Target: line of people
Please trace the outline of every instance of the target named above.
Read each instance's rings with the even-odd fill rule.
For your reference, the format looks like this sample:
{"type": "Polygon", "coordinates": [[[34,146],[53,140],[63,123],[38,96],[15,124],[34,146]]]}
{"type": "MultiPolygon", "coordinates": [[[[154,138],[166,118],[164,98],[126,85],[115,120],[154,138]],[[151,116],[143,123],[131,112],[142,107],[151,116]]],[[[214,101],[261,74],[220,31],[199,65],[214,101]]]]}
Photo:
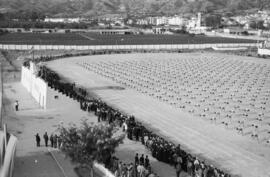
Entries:
{"type": "MultiPolygon", "coordinates": [[[[105,50],[90,50],[81,52],[74,53],[76,51],[72,51],[74,52],[72,53],[64,53],[56,55],[49,55],[51,56],[46,55],[36,56],[37,57],[33,60],[28,60],[24,62],[23,61],[23,66],[27,67],[28,69],[30,66],[30,61],[32,61],[36,63],[43,62],[47,62],[53,60],[62,58],[78,56],[95,55],[115,54],[126,53],[138,52],[145,53],[151,53],[156,51],[154,50],[137,49],[131,50],[120,50],[122,49],[116,50],[108,50],[103,49],[105,50]]],[[[165,50],[163,51],[180,53],[184,50],[176,50],[172,51],[171,49],[168,50],[164,49],[165,50]]],[[[162,51],[159,48],[158,52],[162,51]]]]}
{"type": "Polygon", "coordinates": [[[152,132],[151,132],[139,122],[135,120],[134,116],[126,115],[115,109],[109,106],[104,102],[98,99],[93,98],[89,98],[86,91],[82,88],[78,89],[74,84],[60,82],[59,76],[54,72],[43,66],[42,69],[42,78],[52,87],[67,95],[76,100],[80,103],[81,109],[85,111],[93,112],[97,115],[98,121],[107,121],[110,123],[116,122],[119,126],[123,126],[123,130],[127,131],[127,135],[129,139],[133,140],[140,141],[144,144],[151,150],[153,157],[157,158],[158,160],[175,166],[178,177],[182,171],[188,172],[191,176],[202,177],[229,177],[230,175],[226,173],[219,169],[213,167],[213,165],[209,165],[181,149],[179,145],[177,146],[152,132]]]}

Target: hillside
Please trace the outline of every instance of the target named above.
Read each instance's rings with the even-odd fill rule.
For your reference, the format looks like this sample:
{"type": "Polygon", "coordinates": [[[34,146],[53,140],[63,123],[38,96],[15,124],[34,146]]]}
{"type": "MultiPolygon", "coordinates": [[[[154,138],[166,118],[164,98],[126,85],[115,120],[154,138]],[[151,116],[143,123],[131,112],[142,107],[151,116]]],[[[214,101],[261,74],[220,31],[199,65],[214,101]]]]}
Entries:
{"type": "Polygon", "coordinates": [[[187,13],[195,13],[199,11],[208,12],[218,11],[221,12],[233,12],[231,13],[239,12],[251,9],[269,9],[270,5],[270,0],[0,0],[0,13],[5,13],[7,12],[19,15],[34,12],[50,16],[94,16],[108,14],[126,14],[130,13],[135,14],[152,14],[164,14],[187,13]]]}

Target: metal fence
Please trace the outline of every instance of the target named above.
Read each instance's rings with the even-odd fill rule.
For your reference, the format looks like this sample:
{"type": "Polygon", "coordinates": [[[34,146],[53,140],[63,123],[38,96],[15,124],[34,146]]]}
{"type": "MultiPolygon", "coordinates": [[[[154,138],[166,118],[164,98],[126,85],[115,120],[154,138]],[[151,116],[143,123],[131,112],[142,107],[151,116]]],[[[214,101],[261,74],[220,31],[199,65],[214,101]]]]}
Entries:
{"type": "Polygon", "coordinates": [[[244,47],[258,47],[262,44],[254,43],[218,43],[220,44],[215,43],[213,44],[169,44],[141,45],[26,45],[4,44],[0,44],[0,49],[7,50],[138,50],[142,49],[149,50],[160,50],[164,49],[169,50],[193,49],[205,49],[215,47],[229,48],[244,47]]]}

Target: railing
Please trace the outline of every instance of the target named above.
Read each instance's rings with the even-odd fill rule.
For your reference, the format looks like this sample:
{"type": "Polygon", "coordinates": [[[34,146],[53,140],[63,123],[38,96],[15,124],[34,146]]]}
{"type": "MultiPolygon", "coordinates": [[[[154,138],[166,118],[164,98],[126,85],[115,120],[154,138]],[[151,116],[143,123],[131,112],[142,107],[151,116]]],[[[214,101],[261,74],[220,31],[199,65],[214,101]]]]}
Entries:
{"type": "Polygon", "coordinates": [[[14,165],[15,153],[16,149],[17,139],[16,137],[10,134],[7,136],[6,126],[4,124],[4,131],[0,131],[0,170],[0,177],[12,177],[14,165]]]}
{"type": "Polygon", "coordinates": [[[2,99],[3,95],[3,80],[2,65],[0,62],[0,122],[1,129],[0,134],[0,177],[12,177],[14,164],[15,153],[16,149],[17,139],[16,137],[12,135],[7,133],[7,129],[5,124],[3,124],[3,114],[2,116],[3,103],[2,99]]]}
{"type": "Polygon", "coordinates": [[[3,76],[2,71],[2,63],[0,63],[0,125],[2,130],[3,128],[3,118],[2,114],[3,100],[2,98],[3,94],[3,79],[2,74],[3,76]]]}
{"type": "Polygon", "coordinates": [[[146,50],[171,50],[192,49],[205,49],[215,47],[224,47],[228,48],[245,47],[257,47],[261,46],[261,44],[255,43],[214,43],[212,44],[164,44],[142,45],[27,45],[5,44],[0,44],[0,49],[7,50],[108,50],[141,50],[139,49],[146,50]]]}

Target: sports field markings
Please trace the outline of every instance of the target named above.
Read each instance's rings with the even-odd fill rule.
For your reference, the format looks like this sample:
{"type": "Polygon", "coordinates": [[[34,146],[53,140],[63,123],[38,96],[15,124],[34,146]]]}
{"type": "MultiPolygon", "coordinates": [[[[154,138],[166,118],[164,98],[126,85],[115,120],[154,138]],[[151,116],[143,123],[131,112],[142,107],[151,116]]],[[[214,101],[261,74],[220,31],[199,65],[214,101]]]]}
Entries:
{"type": "Polygon", "coordinates": [[[96,39],[88,36],[81,33],[79,33],[77,34],[84,38],[86,38],[92,41],[95,40],[96,40],[96,39]]]}

